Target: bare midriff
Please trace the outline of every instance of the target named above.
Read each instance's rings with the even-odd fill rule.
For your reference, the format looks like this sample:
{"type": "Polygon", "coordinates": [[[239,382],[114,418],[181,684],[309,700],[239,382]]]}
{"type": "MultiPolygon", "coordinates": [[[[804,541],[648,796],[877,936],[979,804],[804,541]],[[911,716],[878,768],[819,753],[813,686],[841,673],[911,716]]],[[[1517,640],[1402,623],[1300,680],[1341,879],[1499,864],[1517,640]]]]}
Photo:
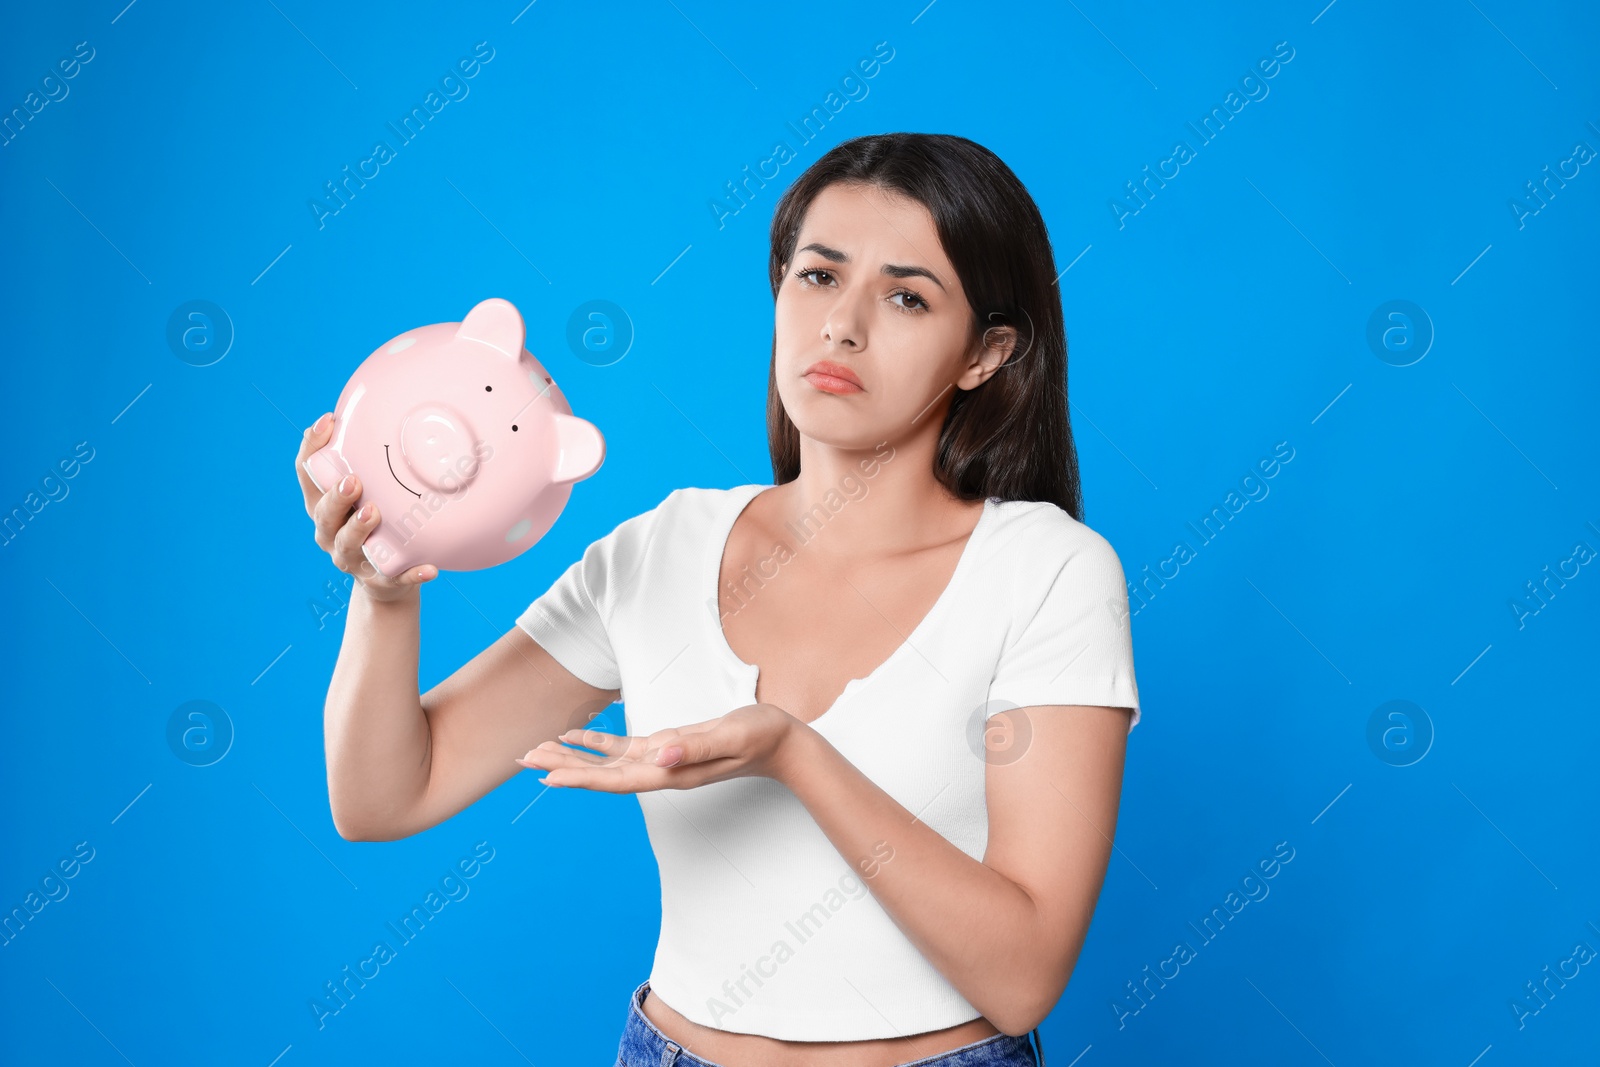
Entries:
{"type": "Polygon", "coordinates": [[[693,1022],[670,1007],[649,990],[641,1005],[642,1014],[660,1031],[693,1056],[726,1067],[890,1067],[947,1052],[1002,1033],[989,1020],[981,1016],[950,1028],[900,1037],[851,1041],[797,1042],[719,1030],[693,1022]]]}

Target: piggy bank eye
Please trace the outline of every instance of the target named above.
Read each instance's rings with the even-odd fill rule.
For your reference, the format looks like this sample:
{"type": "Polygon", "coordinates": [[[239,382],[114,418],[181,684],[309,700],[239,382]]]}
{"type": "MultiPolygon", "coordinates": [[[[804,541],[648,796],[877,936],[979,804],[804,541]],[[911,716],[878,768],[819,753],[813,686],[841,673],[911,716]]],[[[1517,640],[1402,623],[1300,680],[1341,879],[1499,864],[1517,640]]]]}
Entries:
{"type": "Polygon", "coordinates": [[[518,427],[515,423],[511,428],[514,433],[518,430],[518,427]]]}
{"type": "Polygon", "coordinates": [[[492,386],[486,385],[485,387],[486,391],[492,391],[492,386]]]}

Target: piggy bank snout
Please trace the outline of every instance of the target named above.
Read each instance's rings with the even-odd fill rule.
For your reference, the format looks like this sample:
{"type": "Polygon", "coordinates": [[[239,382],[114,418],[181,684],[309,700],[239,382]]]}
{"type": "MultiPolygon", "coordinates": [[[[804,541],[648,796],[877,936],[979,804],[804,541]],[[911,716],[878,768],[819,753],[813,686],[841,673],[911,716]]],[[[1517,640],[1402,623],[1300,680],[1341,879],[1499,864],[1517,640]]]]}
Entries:
{"type": "Polygon", "coordinates": [[[434,402],[419,405],[405,415],[400,433],[401,451],[406,465],[414,477],[435,490],[450,492],[466,488],[479,473],[480,463],[475,450],[476,436],[470,424],[460,412],[446,405],[434,402]]]}

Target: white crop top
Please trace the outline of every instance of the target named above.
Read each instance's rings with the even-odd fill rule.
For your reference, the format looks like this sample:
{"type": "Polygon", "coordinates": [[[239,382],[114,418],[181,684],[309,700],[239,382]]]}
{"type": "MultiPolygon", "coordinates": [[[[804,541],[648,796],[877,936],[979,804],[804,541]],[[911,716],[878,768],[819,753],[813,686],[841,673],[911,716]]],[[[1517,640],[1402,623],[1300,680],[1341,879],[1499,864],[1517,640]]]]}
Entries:
{"type": "MultiPolygon", "coordinates": [[[[636,793],[659,869],[662,920],[649,986],[670,1007],[703,1026],[793,1041],[843,1041],[892,1037],[953,1027],[980,1014],[907,938],[789,789],[771,778],[743,777],[687,789],[636,793]]],[[[811,726],[877,785],[970,856],[982,862],[988,837],[983,728],[985,715],[1033,705],[1097,705],[1132,708],[1129,731],[1140,717],[1121,561],[1104,538],[1051,503],[989,499],[944,592],[906,642],[865,678],[854,680],[811,726]]],[[[758,668],[739,659],[725,639],[716,599],[722,554],[736,517],[764,485],[728,489],[684,488],[597,540],[516,623],[573,674],[596,687],[621,690],[627,734],[636,735],[708,719],[754,702],[758,668]]]]}

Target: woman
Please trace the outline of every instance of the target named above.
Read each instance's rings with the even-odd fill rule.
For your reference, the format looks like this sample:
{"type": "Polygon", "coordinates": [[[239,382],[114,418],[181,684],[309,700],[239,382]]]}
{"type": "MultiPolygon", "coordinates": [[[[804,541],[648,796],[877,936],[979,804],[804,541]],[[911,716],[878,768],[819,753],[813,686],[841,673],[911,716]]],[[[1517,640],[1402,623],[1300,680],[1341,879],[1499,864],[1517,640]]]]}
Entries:
{"type": "MultiPolygon", "coordinates": [[[[300,473],[318,543],[359,580],[326,704],[330,802],[340,834],[352,840],[394,840],[447,820],[523,766],[547,770],[546,785],[638,794],[661,873],[663,922],[651,976],[633,992],[618,1064],[869,1067],[1035,1064],[1032,1037],[1067,985],[1110,859],[1127,737],[1139,715],[1122,567],[1107,541],[1084,524],[1066,401],[1066,348],[1054,263],[1041,214],[1015,175],[992,153],[964,137],[902,133],[855,138],[836,147],[800,176],[778,204],[770,234],[775,330],[767,403],[774,484],[678,491],[597,541],[493,645],[425,695],[416,693],[419,586],[438,572],[423,564],[389,581],[366,564],[359,545],[379,520],[353,477],[324,496],[300,473]],[[629,737],[581,729],[623,694],[629,737]]],[[[327,415],[307,432],[301,459],[327,440],[327,415]]]]}

